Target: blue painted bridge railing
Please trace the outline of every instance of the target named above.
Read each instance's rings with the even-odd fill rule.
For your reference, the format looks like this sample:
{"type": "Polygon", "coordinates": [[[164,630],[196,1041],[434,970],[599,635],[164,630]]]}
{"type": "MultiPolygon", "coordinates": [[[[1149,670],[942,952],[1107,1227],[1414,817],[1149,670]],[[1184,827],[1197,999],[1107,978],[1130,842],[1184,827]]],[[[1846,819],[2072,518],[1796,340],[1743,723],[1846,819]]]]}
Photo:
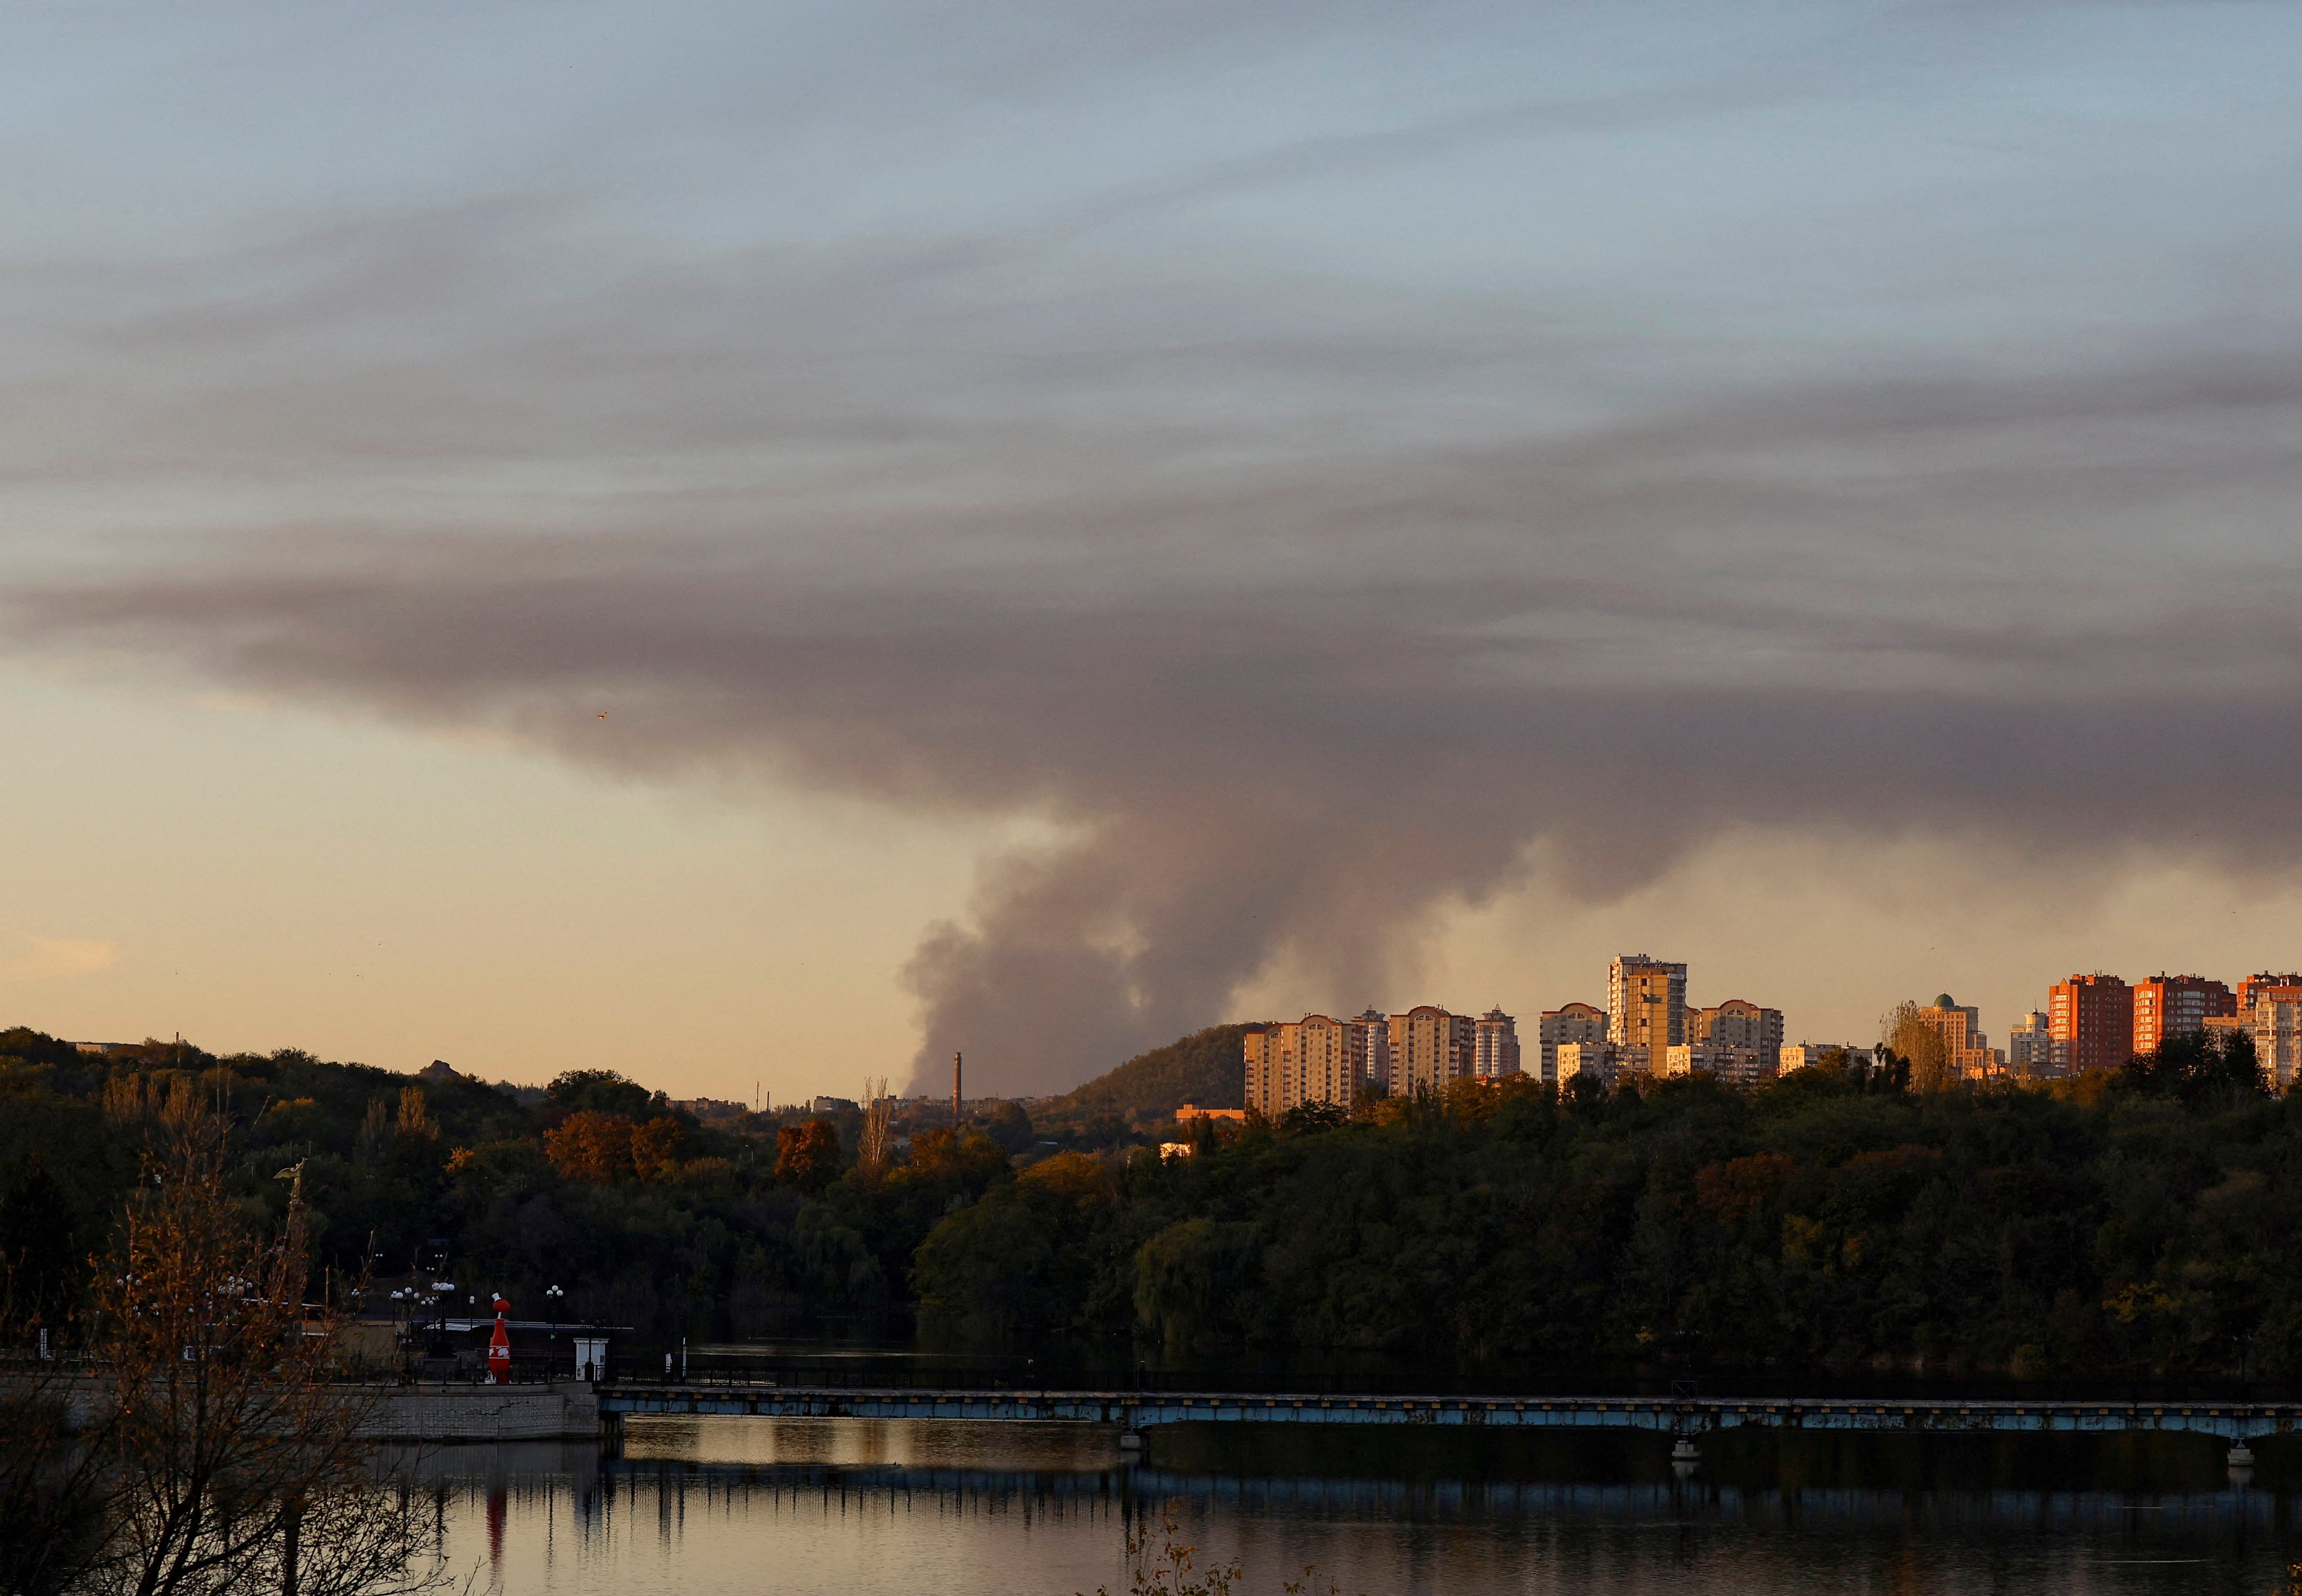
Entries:
{"type": "Polygon", "coordinates": [[[1684,1436],[1728,1428],[1956,1432],[2112,1432],[2153,1431],[2212,1435],[2237,1441],[2293,1432],[2302,1420],[2302,1404],[1844,1399],[1716,1397],[1583,1398],[1368,1396],[990,1390],[609,1382],[596,1387],[602,1421],[613,1424],[626,1415],[696,1415],[1088,1423],[1136,1430],[1180,1423],[1274,1423],[1312,1424],[1416,1424],[1451,1427],[1649,1430],[1684,1436]]]}

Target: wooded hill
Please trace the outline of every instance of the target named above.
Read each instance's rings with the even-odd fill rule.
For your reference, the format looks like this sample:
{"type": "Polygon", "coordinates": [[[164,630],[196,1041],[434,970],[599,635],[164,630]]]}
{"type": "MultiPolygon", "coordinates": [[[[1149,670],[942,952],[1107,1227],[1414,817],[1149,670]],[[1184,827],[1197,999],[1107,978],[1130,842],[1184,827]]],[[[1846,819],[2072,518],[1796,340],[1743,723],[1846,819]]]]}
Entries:
{"type": "Polygon", "coordinates": [[[1085,1083],[1046,1108],[1049,1115],[1144,1117],[1170,1115],[1185,1104],[1211,1108],[1244,1107],[1244,1062],[1241,1038],[1249,1028],[1242,1023],[1212,1026],[1143,1054],[1085,1083]]]}

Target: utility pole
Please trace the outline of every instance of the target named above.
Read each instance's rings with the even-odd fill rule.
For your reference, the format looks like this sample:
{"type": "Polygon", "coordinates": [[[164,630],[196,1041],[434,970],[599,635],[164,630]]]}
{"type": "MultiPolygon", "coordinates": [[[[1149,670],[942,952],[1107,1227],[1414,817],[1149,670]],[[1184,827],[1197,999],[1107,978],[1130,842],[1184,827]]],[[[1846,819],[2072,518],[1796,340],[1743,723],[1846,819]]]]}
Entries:
{"type": "Polygon", "coordinates": [[[962,1054],[955,1051],[954,1060],[954,1078],[952,1108],[954,1129],[960,1124],[962,1094],[962,1054]]]}

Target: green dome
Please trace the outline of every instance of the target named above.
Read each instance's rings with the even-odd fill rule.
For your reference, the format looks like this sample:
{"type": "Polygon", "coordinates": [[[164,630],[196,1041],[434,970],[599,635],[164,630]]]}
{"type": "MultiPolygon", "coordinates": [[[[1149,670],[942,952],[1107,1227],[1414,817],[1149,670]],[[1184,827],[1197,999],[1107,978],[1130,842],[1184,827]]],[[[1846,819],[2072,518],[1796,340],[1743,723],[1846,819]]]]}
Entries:
{"type": "Polygon", "coordinates": [[[1946,1010],[1955,1008],[1955,1002],[1950,995],[1944,993],[1937,995],[1934,1003],[1935,1007],[1946,1010]]]}

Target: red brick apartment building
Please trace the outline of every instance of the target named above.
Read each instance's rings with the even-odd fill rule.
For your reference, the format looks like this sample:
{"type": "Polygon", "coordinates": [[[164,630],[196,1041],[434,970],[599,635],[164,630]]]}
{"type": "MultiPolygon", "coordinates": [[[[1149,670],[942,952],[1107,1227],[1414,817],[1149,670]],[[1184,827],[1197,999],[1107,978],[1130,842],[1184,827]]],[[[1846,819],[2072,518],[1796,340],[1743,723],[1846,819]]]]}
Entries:
{"type": "Polygon", "coordinates": [[[2238,999],[2226,984],[2197,976],[2169,976],[2163,973],[2132,987],[2132,1054],[2153,1054],[2165,1038],[2204,1029],[2206,1018],[2234,1015],[2239,1012],[2238,999]]]}
{"type": "Polygon", "coordinates": [[[2122,1066],[2134,1054],[2134,1011],[2131,990],[2119,977],[2096,973],[2088,975],[2076,974],[2051,987],[2047,1010],[2057,1066],[2070,1072],[2122,1066]]]}

